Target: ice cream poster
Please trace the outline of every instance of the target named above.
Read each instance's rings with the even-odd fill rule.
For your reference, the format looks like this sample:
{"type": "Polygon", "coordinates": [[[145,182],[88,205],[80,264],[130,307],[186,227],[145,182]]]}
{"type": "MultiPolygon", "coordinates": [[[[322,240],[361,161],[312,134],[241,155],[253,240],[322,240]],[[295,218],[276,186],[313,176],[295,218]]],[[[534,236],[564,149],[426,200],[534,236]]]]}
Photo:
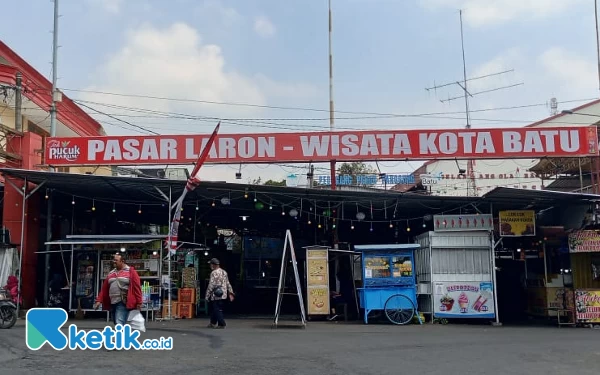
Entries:
{"type": "Polygon", "coordinates": [[[495,318],[493,287],[492,282],[436,282],[434,290],[434,307],[435,317],[450,318],[495,318]]]}

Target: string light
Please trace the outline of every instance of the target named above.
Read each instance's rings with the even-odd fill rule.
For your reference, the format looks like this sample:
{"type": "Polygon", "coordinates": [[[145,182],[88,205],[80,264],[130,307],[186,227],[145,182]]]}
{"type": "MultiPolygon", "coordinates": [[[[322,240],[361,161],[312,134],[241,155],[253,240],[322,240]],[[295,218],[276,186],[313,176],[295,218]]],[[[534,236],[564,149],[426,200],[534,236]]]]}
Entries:
{"type": "MultiPolygon", "coordinates": [[[[198,211],[199,210],[198,201],[196,201],[196,211],[198,211]]],[[[213,204],[214,206],[214,202],[213,200],[213,204]]]]}
{"type": "Polygon", "coordinates": [[[95,204],[95,200],[93,200],[92,206],[91,210],[94,211],[96,210],[95,204]]]}
{"type": "Polygon", "coordinates": [[[351,221],[351,224],[350,229],[353,230],[355,229],[355,227],[353,223],[353,221],[351,221]]]}
{"type": "Polygon", "coordinates": [[[409,232],[411,231],[410,224],[409,226],[409,221],[407,218],[406,223],[406,231],[409,232]]]}
{"type": "MultiPolygon", "coordinates": [[[[213,201],[211,205],[213,207],[215,207],[216,204],[214,200],[213,201]]],[[[196,210],[198,210],[198,206],[197,205],[196,210]]]]}
{"type": "Polygon", "coordinates": [[[72,200],[72,205],[75,205],[75,199],[73,195],[72,200]]]}
{"type": "Polygon", "coordinates": [[[390,228],[394,228],[394,226],[391,220],[389,226],[390,228]]]}
{"type": "Polygon", "coordinates": [[[141,214],[142,212],[141,205],[139,205],[138,214],[141,214]]]}
{"type": "Polygon", "coordinates": [[[114,202],[113,205],[112,212],[115,213],[116,211],[116,205],[114,202]]]}
{"type": "Polygon", "coordinates": [[[48,190],[49,189],[46,189],[45,198],[45,199],[49,199],[48,190]]]}

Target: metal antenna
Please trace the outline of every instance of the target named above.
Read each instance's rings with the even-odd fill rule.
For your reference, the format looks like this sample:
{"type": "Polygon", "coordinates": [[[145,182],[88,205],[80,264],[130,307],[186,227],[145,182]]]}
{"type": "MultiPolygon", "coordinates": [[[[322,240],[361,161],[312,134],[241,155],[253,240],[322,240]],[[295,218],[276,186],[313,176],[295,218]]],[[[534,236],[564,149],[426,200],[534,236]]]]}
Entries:
{"type": "MultiPolygon", "coordinates": [[[[468,83],[472,81],[479,80],[487,78],[506,74],[514,72],[514,69],[507,70],[474,77],[467,78],[466,60],[464,44],[464,36],[462,15],[463,11],[459,10],[461,41],[461,46],[463,69],[463,79],[433,86],[424,89],[429,92],[432,90],[437,94],[437,90],[441,88],[457,85],[462,89],[463,95],[451,97],[448,93],[447,99],[440,99],[440,102],[447,103],[459,99],[464,99],[465,103],[466,128],[470,130],[471,126],[469,99],[482,94],[501,90],[516,87],[524,84],[523,82],[476,92],[470,92],[468,88],[468,83]]],[[[477,196],[477,191],[474,170],[474,160],[468,160],[467,171],[469,178],[467,186],[467,196],[477,196]]]]}

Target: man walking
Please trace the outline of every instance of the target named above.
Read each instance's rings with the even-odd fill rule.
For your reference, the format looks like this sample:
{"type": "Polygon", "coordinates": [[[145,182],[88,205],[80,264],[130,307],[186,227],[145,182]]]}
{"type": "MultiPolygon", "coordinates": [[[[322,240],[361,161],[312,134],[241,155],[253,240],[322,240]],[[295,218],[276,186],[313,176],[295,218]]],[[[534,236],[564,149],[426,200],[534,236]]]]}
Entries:
{"type": "Polygon", "coordinates": [[[101,303],[104,310],[112,309],[113,321],[115,325],[119,324],[123,325],[127,322],[129,311],[137,309],[141,311],[143,300],[140,277],[133,267],[126,264],[123,254],[116,253],[113,258],[113,263],[115,267],[108,275],[104,281],[99,294],[94,305],[95,311],[101,303]]]}
{"type": "Polygon", "coordinates": [[[209,261],[212,271],[210,277],[209,284],[207,288],[205,299],[209,302],[209,307],[211,314],[209,328],[216,328],[223,329],[227,326],[223,316],[223,304],[228,297],[233,302],[235,294],[228,279],[227,272],[220,267],[220,263],[218,259],[214,258],[209,261]]]}

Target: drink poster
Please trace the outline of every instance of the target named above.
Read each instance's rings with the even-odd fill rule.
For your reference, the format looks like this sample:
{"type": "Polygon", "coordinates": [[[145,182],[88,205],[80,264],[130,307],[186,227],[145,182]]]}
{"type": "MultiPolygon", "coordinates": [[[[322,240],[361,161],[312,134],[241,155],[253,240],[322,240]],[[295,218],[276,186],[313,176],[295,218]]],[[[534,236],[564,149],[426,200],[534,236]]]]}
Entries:
{"type": "Polygon", "coordinates": [[[307,250],[307,283],[308,315],[328,315],[330,311],[329,294],[329,281],[328,252],[326,248],[319,248],[307,250]]]}
{"type": "Polygon", "coordinates": [[[436,282],[434,290],[434,313],[435,317],[444,318],[495,318],[493,283],[489,282],[436,282]]]}
{"type": "Polygon", "coordinates": [[[575,293],[576,317],[578,322],[583,323],[600,323],[600,290],[576,290],[575,293]]]}

